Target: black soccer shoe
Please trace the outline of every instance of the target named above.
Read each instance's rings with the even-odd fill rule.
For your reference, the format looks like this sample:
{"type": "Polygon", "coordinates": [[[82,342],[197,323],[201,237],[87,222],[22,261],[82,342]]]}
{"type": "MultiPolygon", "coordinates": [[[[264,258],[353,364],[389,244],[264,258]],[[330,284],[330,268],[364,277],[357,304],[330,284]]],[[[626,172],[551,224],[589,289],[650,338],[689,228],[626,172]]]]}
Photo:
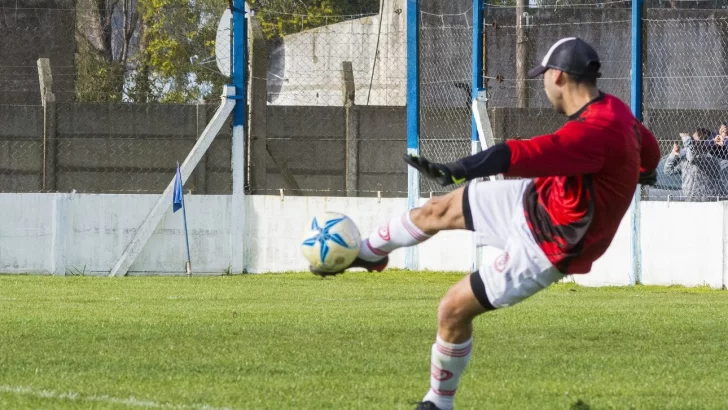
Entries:
{"type": "Polygon", "coordinates": [[[421,402],[417,403],[417,407],[415,407],[415,410],[442,410],[433,403],[429,401],[424,401],[426,402],[421,402]]]}
{"type": "Polygon", "coordinates": [[[340,271],[336,272],[331,272],[321,271],[313,267],[309,267],[311,272],[322,277],[330,276],[334,276],[342,273],[349,269],[354,268],[361,268],[365,269],[369,272],[375,271],[380,272],[386,268],[388,264],[388,256],[385,256],[384,258],[378,261],[374,262],[367,261],[358,257],[346,268],[340,271]]]}

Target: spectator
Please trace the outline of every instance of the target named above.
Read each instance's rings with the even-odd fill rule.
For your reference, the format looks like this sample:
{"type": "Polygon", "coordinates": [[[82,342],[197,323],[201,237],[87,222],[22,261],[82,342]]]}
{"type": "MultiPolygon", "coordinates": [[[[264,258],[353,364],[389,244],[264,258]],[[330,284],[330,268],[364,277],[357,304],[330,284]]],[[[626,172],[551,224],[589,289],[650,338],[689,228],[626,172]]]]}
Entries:
{"type": "MultiPolygon", "coordinates": [[[[682,181],[682,188],[683,194],[688,201],[709,201],[728,196],[728,185],[722,175],[720,160],[714,153],[718,153],[706,143],[711,137],[711,132],[703,127],[695,131],[692,136],[685,134],[681,134],[685,155],[681,156],[678,144],[674,145],[672,152],[666,161],[664,171],[666,175],[671,176],[681,175],[682,181]]],[[[719,147],[724,143],[722,137],[714,146],[719,147]]]]}
{"type": "Polygon", "coordinates": [[[728,160],[728,127],[725,122],[722,123],[718,133],[713,140],[713,144],[711,144],[711,154],[719,158],[724,160],[728,160]]]}

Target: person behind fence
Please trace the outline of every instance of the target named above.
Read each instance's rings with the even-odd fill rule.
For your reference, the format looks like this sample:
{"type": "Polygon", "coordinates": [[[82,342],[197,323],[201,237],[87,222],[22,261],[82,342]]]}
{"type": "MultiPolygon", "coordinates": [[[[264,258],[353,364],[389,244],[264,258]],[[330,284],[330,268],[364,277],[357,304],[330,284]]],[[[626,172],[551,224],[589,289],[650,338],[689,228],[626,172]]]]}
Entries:
{"type": "MultiPolygon", "coordinates": [[[[691,136],[684,133],[680,134],[683,141],[684,155],[680,155],[680,148],[678,144],[674,144],[672,152],[665,162],[664,171],[667,176],[680,176],[682,180],[682,193],[687,201],[708,201],[728,196],[728,185],[722,175],[720,161],[711,145],[706,143],[711,137],[711,132],[704,128],[698,128],[691,136]]],[[[717,140],[716,145],[723,142],[717,140]]]]}
{"type": "Polygon", "coordinates": [[[728,125],[724,120],[721,125],[717,134],[714,138],[711,145],[711,154],[718,158],[721,170],[721,177],[724,183],[728,185],[728,125]]]}

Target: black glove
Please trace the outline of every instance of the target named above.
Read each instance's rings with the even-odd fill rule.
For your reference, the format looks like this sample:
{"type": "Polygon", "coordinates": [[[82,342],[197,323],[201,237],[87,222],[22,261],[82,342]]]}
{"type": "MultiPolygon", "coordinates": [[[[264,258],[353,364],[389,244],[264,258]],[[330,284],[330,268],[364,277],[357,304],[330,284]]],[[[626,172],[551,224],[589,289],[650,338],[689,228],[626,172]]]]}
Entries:
{"type": "Polygon", "coordinates": [[[640,173],[639,180],[639,184],[642,185],[654,186],[657,182],[657,172],[658,171],[654,170],[652,172],[648,172],[640,173]]]}
{"type": "Polygon", "coordinates": [[[427,177],[436,181],[442,186],[463,183],[466,179],[463,170],[455,164],[442,164],[431,162],[424,157],[408,154],[404,156],[404,160],[411,166],[427,177]]]}

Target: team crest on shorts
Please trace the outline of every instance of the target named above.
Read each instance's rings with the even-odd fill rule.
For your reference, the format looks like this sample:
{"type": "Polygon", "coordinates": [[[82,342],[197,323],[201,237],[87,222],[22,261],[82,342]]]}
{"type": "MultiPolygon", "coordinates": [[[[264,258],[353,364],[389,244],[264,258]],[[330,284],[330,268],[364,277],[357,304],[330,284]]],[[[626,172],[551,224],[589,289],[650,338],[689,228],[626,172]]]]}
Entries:
{"type": "Polygon", "coordinates": [[[379,228],[378,233],[381,238],[386,241],[390,241],[390,237],[389,224],[387,223],[379,228]]]}
{"type": "Polygon", "coordinates": [[[495,260],[494,265],[495,270],[499,272],[503,272],[505,269],[509,261],[509,254],[506,252],[502,253],[504,254],[499,255],[497,259],[495,260]]]}

